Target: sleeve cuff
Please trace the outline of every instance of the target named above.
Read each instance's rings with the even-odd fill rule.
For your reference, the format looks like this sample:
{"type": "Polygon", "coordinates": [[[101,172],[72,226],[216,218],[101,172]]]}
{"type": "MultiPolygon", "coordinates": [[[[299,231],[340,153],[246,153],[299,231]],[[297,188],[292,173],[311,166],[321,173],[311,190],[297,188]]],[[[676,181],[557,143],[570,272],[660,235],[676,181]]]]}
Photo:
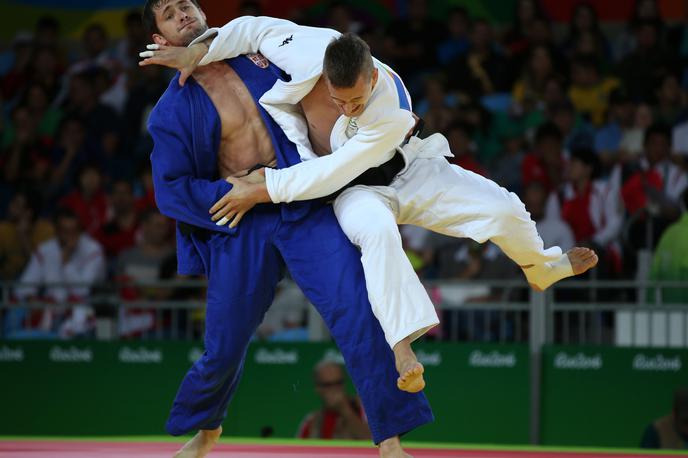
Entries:
{"type": "Polygon", "coordinates": [[[229,192],[230,192],[233,187],[231,183],[230,183],[224,179],[221,179],[220,188],[221,194],[218,199],[223,197],[223,196],[229,192]]]}
{"type": "MultiPolygon", "coordinates": [[[[193,40],[188,46],[189,47],[206,40],[206,39],[217,36],[219,33],[219,28],[210,28],[200,36],[193,40]]],[[[201,66],[206,65],[212,62],[212,59],[210,59],[211,49],[215,43],[213,41],[210,45],[206,54],[201,60],[198,65],[201,66]]]]}
{"type": "Polygon", "coordinates": [[[266,186],[269,196],[273,203],[281,203],[276,189],[276,185],[275,181],[277,180],[278,170],[270,168],[265,168],[265,172],[266,186]]]}
{"type": "Polygon", "coordinates": [[[201,35],[193,40],[187,47],[189,47],[198,43],[204,41],[212,36],[216,36],[218,33],[219,28],[210,28],[207,30],[201,35]]]}

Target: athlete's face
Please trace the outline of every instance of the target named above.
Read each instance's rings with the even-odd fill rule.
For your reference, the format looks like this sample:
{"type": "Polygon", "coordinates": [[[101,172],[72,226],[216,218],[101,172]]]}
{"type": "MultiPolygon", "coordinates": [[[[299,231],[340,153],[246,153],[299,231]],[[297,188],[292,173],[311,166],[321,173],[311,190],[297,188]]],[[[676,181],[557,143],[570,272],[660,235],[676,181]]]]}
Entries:
{"type": "Polygon", "coordinates": [[[207,30],[206,15],[191,0],[162,0],[154,9],[156,24],[160,33],[153,35],[154,42],[161,45],[182,46],[187,46],[188,44],[207,30]]]}
{"type": "Polygon", "coordinates": [[[372,76],[360,75],[355,85],[348,88],[334,86],[326,79],[330,96],[333,101],[338,107],[341,113],[348,117],[355,117],[360,115],[364,110],[366,105],[372,94],[372,91],[377,81],[378,75],[378,70],[374,67],[372,76]]]}

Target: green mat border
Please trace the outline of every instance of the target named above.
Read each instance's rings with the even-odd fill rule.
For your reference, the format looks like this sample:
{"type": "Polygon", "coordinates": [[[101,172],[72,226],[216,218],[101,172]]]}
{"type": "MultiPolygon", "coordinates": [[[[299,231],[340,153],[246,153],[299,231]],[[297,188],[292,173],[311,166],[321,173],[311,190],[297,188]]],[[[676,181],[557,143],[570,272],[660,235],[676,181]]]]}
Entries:
{"type": "MultiPolygon", "coordinates": [[[[674,455],[688,455],[686,451],[610,448],[573,447],[533,446],[513,446],[478,444],[442,443],[428,442],[410,442],[402,442],[405,448],[441,449],[454,450],[483,450],[529,452],[547,452],[564,453],[568,452],[614,454],[659,455],[658,456],[674,455]]],[[[155,436],[95,436],[91,437],[43,436],[0,436],[0,442],[5,441],[78,441],[101,442],[170,442],[177,443],[185,441],[185,437],[155,436]]],[[[312,447],[331,446],[362,448],[373,448],[368,441],[281,439],[274,439],[238,438],[230,437],[221,439],[220,443],[229,444],[272,445],[312,447]]]]}

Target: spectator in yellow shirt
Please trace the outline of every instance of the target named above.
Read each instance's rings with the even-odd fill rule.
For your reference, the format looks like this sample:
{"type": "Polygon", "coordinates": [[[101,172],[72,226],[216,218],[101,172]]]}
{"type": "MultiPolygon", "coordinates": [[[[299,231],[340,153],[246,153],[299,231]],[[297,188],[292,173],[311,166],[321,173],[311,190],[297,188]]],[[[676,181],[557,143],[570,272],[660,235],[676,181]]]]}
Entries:
{"type": "Polygon", "coordinates": [[[605,120],[605,115],[607,111],[611,92],[619,86],[619,82],[616,78],[604,77],[600,74],[599,65],[596,59],[590,56],[578,56],[573,62],[571,71],[572,81],[569,91],[569,96],[576,110],[587,116],[595,126],[601,126],[605,120]]]}

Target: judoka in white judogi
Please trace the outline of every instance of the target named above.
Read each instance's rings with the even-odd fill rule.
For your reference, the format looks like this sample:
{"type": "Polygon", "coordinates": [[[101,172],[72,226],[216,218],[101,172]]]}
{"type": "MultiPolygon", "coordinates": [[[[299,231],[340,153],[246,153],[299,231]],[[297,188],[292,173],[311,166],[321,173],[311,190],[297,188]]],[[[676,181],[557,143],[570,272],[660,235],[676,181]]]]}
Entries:
{"type": "Polygon", "coordinates": [[[333,30],[300,26],[282,19],[246,16],[234,20],[220,28],[213,28],[192,42],[190,46],[215,36],[199,65],[250,53],[260,53],[291,76],[291,81],[278,81],[259,101],[296,145],[303,162],[285,169],[265,171],[267,189],[273,203],[312,199],[327,196],[340,189],[369,168],[384,164],[398,151],[404,155],[406,165],[389,186],[355,186],[344,191],[333,203],[338,221],[351,241],[360,247],[370,301],[391,348],[408,336],[416,338],[438,323],[436,312],[403,250],[397,224],[412,224],[452,236],[470,238],[478,242],[492,241],[520,266],[533,266],[524,270],[530,283],[542,289],[565,277],[573,275],[571,263],[559,247],[544,248],[534,223],[517,196],[487,179],[449,163],[443,156],[451,156],[447,140],[438,133],[424,140],[413,137],[404,145],[405,136],[415,124],[411,111],[410,98],[399,77],[387,66],[374,58],[379,77],[365,109],[356,119],[340,115],[330,135],[332,154],[318,158],[313,152],[308,137],[308,127],[298,104],[313,88],[322,74],[325,49],[340,33],[333,30]]]}

